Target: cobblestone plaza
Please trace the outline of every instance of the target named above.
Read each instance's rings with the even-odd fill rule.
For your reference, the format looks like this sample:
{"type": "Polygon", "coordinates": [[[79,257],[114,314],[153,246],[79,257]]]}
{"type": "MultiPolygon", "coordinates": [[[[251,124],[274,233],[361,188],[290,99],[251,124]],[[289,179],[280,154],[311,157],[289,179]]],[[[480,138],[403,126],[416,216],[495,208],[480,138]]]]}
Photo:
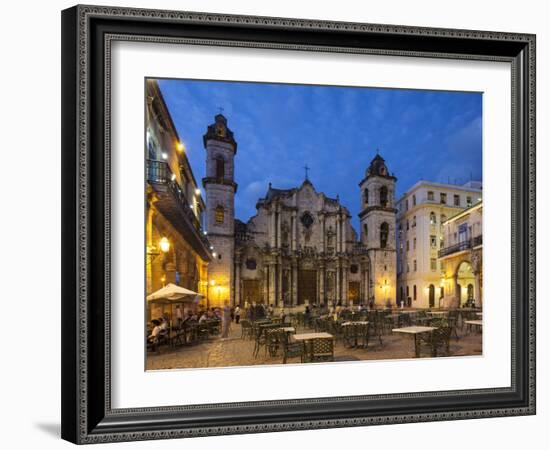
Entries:
{"type": "MultiPolygon", "coordinates": [[[[183,368],[199,368],[282,364],[282,356],[280,351],[273,357],[263,347],[255,358],[253,353],[255,345],[254,339],[241,339],[241,326],[232,323],[229,338],[212,337],[205,341],[191,345],[174,347],[168,346],[161,347],[157,352],[148,352],[147,363],[147,370],[161,370],[183,368]]],[[[382,345],[377,339],[371,339],[367,348],[348,348],[341,339],[336,339],[334,349],[334,362],[394,359],[406,359],[414,357],[414,345],[412,337],[395,333],[382,334],[382,345]]],[[[458,341],[455,336],[450,339],[450,356],[478,356],[482,354],[482,334],[474,330],[470,330],[465,326],[457,329],[458,341]]],[[[300,363],[300,357],[289,358],[288,363],[300,363]]],[[[313,331],[306,328],[297,328],[296,333],[302,333],[313,331]]],[[[425,351],[420,354],[420,358],[431,357],[430,353],[425,351]]]]}

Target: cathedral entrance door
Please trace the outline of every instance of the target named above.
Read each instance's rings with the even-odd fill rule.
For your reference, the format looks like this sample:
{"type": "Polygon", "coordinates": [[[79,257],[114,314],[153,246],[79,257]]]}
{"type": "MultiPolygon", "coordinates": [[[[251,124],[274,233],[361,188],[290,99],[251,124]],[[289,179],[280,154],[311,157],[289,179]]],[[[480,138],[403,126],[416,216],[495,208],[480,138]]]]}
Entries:
{"type": "Polygon", "coordinates": [[[360,282],[355,281],[351,281],[349,282],[348,293],[348,298],[351,306],[352,305],[358,304],[359,300],[360,290],[360,282]]]}
{"type": "Polygon", "coordinates": [[[252,304],[253,302],[258,303],[262,302],[261,289],[261,280],[242,280],[242,297],[241,302],[243,303],[239,306],[244,306],[245,302],[252,304]]]}
{"type": "Polygon", "coordinates": [[[315,305],[317,302],[317,281],[316,270],[300,270],[298,280],[298,304],[304,304],[307,299],[310,305],[315,305]]]}

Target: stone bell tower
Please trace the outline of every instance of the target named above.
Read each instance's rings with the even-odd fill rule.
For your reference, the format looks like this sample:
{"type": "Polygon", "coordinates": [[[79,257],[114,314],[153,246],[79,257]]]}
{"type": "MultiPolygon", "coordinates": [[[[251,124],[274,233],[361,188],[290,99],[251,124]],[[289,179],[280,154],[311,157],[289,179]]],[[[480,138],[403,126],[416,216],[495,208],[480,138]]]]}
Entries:
{"type": "Polygon", "coordinates": [[[206,134],[202,137],[206,153],[206,175],[202,180],[206,195],[206,224],[209,240],[213,248],[212,260],[208,267],[208,302],[209,306],[223,306],[225,301],[234,306],[234,264],[234,197],[238,186],[234,181],[234,159],[237,149],[237,144],[233,136],[233,132],[227,127],[227,119],[221,113],[215,116],[215,122],[208,126],[206,134]]]}
{"type": "Polygon", "coordinates": [[[359,214],[361,242],[366,246],[371,266],[370,286],[371,298],[377,306],[385,306],[388,302],[395,306],[396,298],[396,212],[394,200],[396,177],[390,174],[383,158],[377,153],[366,171],[365,178],[359,183],[361,203],[361,209],[359,214]]]}

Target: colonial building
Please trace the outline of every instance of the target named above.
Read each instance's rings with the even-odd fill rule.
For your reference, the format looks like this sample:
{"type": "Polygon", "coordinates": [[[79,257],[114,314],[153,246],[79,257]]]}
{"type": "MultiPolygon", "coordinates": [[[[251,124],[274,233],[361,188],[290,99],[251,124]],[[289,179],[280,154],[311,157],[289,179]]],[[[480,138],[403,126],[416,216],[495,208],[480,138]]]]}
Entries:
{"type": "Polygon", "coordinates": [[[206,212],[208,236],[215,250],[209,270],[211,304],[220,304],[228,300],[232,305],[260,302],[281,306],[293,307],[307,304],[362,303],[372,302],[381,305],[395,297],[396,266],[394,193],[396,180],[389,172],[383,160],[378,154],[373,160],[360,183],[358,198],[363,208],[360,217],[362,229],[360,241],[350,222],[350,211],[336,198],[331,198],[317,191],[307,175],[301,185],[290,189],[276,189],[270,184],[264,197],[259,199],[256,205],[257,213],[246,222],[235,219],[234,200],[237,189],[234,172],[237,144],[224,116],[219,114],[204,136],[204,144],[206,151],[206,176],[203,180],[206,196],[206,212]]]}
{"type": "Polygon", "coordinates": [[[419,181],[402,196],[398,202],[397,227],[397,301],[416,307],[426,308],[443,306],[443,299],[449,294],[447,283],[443,283],[441,275],[442,267],[438,252],[450,244],[444,232],[444,225],[449,218],[458,214],[481,200],[482,192],[480,182],[470,182],[463,186],[419,181]]]}
{"type": "Polygon", "coordinates": [[[202,225],[202,219],[206,206],[202,198],[185,152],[185,148],[177,133],[156,80],[148,80],[146,87],[146,218],[146,290],[148,295],[170,282],[202,294],[206,297],[207,277],[207,267],[211,257],[210,244],[202,225]]]}
{"type": "Polygon", "coordinates": [[[442,283],[444,290],[443,305],[447,307],[461,307],[465,305],[481,307],[483,302],[483,276],[482,250],[483,246],[482,219],[483,204],[480,202],[450,218],[443,223],[443,233],[446,244],[439,252],[439,260],[441,265],[442,283]]]}

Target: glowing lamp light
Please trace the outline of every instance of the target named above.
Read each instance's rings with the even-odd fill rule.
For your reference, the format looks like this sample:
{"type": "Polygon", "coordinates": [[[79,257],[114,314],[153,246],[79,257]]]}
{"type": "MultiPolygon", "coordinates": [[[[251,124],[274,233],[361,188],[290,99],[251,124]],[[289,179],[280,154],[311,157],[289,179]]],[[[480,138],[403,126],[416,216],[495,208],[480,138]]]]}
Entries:
{"type": "Polygon", "coordinates": [[[178,141],[176,144],[176,150],[180,153],[182,153],[185,149],[185,148],[183,144],[183,143],[178,141]]]}
{"type": "Polygon", "coordinates": [[[205,229],[203,232],[204,235],[207,235],[207,231],[205,229]]]}
{"type": "Polygon", "coordinates": [[[216,284],[215,280],[211,280],[210,282],[211,286],[215,286],[216,284]]]}
{"type": "Polygon", "coordinates": [[[171,176],[171,181],[175,181],[176,177],[175,173],[174,175],[173,173],[171,176]]]}
{"type": "Polygon", "coordinates": [[[163,237],[160,241],[159,245],[162,252],[165,253],[169,252],[170,248],[170,241],[165,237],[163,237]]]}
{"type": "Polygon", "coordinates": [[[216,252],[213,252],[212,255],[215,259],[217,255],[216,256],[216,252]]]}
{"type": "Polygon", "coordinates": [[[167,160],[168,158],[168,154],[164,152],[163,152],[161,156],[162,156],[162,159],[167,160]]]}
{"type": "Polygon", "coordinates": [[[195,189],[195,194],[196,196],[200,196],[201,194],[201,193],[200,189],[196,188],[198,189],[195,189]]]}

